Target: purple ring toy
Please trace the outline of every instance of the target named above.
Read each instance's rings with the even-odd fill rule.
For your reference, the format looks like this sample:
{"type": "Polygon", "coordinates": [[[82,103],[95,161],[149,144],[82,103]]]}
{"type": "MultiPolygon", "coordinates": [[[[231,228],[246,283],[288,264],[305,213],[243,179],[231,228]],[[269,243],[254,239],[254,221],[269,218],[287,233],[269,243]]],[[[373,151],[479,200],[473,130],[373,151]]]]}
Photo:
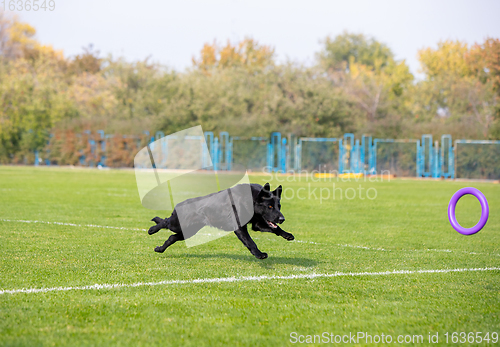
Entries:
{"type": "Polygon", "coordinates": [[[454,229],[458,232],[464,235],[470,235],[474,234],[478,232],[483,228],[486,223],[488,219],[489,213],[489,207],[486,199],[483,193],[477,189],[472,187],[467,187],[459,190],[453,195],[450,201],[448,208],[448,217],[451,224],[454,229]],[[466,194],[470,194],[476,197],[479,201],[481,205],[482,210],[480,219],[478,223],[474,226],[470,228],[464,228],[457,222],[455,212],[456,205],[459,199],[466,194]]]}

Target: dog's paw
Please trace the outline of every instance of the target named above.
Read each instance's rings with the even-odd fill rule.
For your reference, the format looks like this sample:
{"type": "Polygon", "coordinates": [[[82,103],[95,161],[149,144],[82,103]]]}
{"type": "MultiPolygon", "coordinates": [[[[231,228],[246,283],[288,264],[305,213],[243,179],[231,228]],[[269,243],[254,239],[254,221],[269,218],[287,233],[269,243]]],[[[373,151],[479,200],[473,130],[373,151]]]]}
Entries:
{"type": "Polygon", "coordinates": [[[155,247],[154,251],[160,253],[162,253],[166,250],[164,249],[160,246],[156,246],[158,247],[155,247]]]}
{"type": "Polygon", "coordinates": [[[148,231],[148,234],[151,235],[155,234],[156,233],[161,229],[156,226],[152,226],[148,231]]]}
{"type": "Polygon", "coordinates": [[[158,224],[163,221],[163,219],[159,217],[155,217],[150,221],[156,222],[154,223],[158,224]]]}
{"type": "Polygon", "coordinates": [[[285,232],[284,234],[283,232],[281,236],[285,239],[289,241],[290,241],[294,240],[294,236],[292,234],[288,233],[285,232]]]}
{"type": "Polygon", "coordinates": [[[259,259],[264,259],[268,258],[268,254],[266,253],[261,253],[254,256],[259,259]]]}

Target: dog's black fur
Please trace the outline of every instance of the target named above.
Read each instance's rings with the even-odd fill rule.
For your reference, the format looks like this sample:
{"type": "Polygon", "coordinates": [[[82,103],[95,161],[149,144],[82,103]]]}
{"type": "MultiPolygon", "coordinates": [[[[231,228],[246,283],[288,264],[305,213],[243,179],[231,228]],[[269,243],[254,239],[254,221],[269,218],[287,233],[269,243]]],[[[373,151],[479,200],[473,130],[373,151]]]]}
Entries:
{"type": "MultiPolygon", "coordinates": [[[[240,240],[257,259],[264,259],[268,257],[267,253],[261,252],[250,236],[247,229],[247,224],[251,224],[253,231],[270,232],[282,237],[289,241],[294,240],[294,236],[280,228],[279,224],[283,223],[286,220],[281,212],[280,198],[281,199],[282,188],[280,185],[275,191],[270,191],[270,186],[268,182],[263,186],[256,184],[250,184],[253,202],[253,214],[250,220],[242,226],[238,221],[239,228],[234,232],[240,240]]],[[[151,220],[157,224],[149,229],[148,234],[150,235],[154,234],[163,228],[168,229],[174,232],[163,245],[155,248],[156,252],[162,253],[170,246],[176,242],[185,239],[180,224],[176,209],[180,204],[188,203],[199,198],[187,200],[177,205],[174,209],[170,217],[164,219],[156,217],[151,220]]],[[[210,225],[210,215],[216,208],[219,214],[219,211],[229,207],[219,206],[210,206],[206,204],[201,208],[191,212],[189,218],[190,225],[195,228],[196,232],[206,225],[210,225]]],[[[235,204],[239,203],[233,201],[232,210],[236,211],[235,204]]]]}

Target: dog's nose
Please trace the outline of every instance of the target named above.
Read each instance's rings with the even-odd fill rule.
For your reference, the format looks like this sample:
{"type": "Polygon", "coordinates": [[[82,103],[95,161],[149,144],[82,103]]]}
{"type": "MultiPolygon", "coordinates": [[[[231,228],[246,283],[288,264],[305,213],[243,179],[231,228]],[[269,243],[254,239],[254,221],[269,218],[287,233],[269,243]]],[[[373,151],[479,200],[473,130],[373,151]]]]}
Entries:
{"type": "Polygon", "coordinates": [[[280,216],[279,219],[279,223],[283,223],[285,220],[286,219],[282,216],[280,216]]]}

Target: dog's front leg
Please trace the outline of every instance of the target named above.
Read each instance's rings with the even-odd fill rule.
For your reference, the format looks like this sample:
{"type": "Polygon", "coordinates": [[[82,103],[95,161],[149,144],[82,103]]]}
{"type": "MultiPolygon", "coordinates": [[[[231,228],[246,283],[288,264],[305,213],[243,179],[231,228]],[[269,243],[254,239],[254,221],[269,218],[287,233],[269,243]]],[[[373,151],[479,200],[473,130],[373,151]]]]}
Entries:
{"type": "Polygon", "coordinates": [[[248,232],[246,224],[245,226],[242,226],[237,230],[235,232],[236,235],[239,239],[249,250],[256,258],[260,259],[264,259],[268,257],[267,253],[264,253],[260,251],[248,232]]]}
{"type": "Polygon", "coordinates": [[[277,228],[271,228],[271,227],[267,225],[263,225],[262,223],[256,223],[252,224],[252,229],[255,231],[268,232],[273,233],[278,236],[280,236],[289,241],[290,241],[294,240],[294,236],[290,233],[287,232],[282,229],[281,229],[279,225],[277,225],[277,228]]]}
{"type": "Polygon", "coordinates": [[[273,230],[273,234],[274,233],[279,236],[280,236],[289,241],[290,241],[294,240],[294,236],[290,233],[287,232],[280,228],[280,226],[277,226],[277,228],[273,230]]]}

